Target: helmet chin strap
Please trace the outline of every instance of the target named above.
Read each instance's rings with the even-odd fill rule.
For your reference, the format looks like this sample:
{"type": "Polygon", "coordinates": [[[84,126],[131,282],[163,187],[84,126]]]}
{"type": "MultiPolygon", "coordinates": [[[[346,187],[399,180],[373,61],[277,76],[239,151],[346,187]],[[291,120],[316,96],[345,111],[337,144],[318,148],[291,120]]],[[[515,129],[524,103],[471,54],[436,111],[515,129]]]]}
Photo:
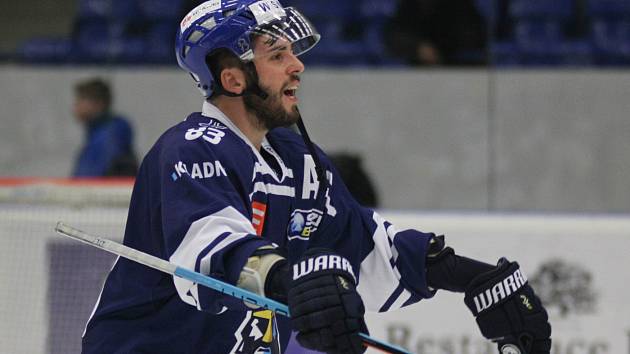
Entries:
{"type": "MultiPolygon", "coordinates": [[[[316,152],[316,149],[309,136],[305,126],[300,112],[297,106],[295,108],[298,115],[298,120],[296,123],[301,136],[315,164],[316,173],[319,181],[320,181],[317,196],[318,201],[322,204],[322,199],[325,199],[324,196],[328,183],[324,168],[316,152]]],[[[267,99],[269,95],[259,85],[259,80],[254,62],[249,62],[245,64],[246,73],[252,77],[251,84],[239,94],[227,91],[218,83],[214,89],[216,93],[230,97],[241,97],[247,95],[255,95],[259,97],[263,100],[267,99]]],[[[325,205],[321,207],[325,209],[325,205]]]]}
{"type": "Polygon", "coordinates": [[[318,180],[320,181],[319,186],[317,194],[317,200],[316,204],[321,207],[324,212],[324,218],[326,215],[325,194],[328,186],[328,181],[325,170],[317,154],[315,147],[308,134],[305,126],[300,112],[297,106],[295,107],[298,117],[297,126],[304,142],[307,148],[309,153],[313,159],[318,180]]]}
{"type": "Polygon", "coordinates": [[[244,90],[239,94],[234,93],[226,90],[220,84],[215,81],[213,83],[213,91],[220,95],[224,95],[230,97],[240,97],[248,95],[255,95],[264,100],[268,99],[269,94],[262,89],[259,85],[259,80],[255,66],[254,62],[245,63],[245,70],[247,75],[251,76],[251,84],[244,90]]]}

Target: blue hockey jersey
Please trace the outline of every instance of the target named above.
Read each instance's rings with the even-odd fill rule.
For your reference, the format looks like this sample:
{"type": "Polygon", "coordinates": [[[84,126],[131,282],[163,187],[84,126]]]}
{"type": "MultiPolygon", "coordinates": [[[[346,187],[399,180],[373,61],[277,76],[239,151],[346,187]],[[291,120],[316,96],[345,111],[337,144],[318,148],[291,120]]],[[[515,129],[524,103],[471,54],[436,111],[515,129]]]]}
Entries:
{"type": "MultiPolygon", "coordinates": [[[[413,230],[399,230],[371,210],[362,207],[353,199],[324,153],[318,150],[318,155],[327,173],[328,184],[323,197],[318,199],[319,183],[314,162],[300,136],[287,129],[277,128],[268,133],[259,152],[221,111],[206,101],[202,113],[194,113],[162,135],[142,162],[133,191],[123,244],[235,285],[248,257],[258,248],[268,245],[279,248],[292,263],[309,247],[324,247],[332,249],[350,260],[358,279],[358,289],[368,310],[385,311],[402,307],[434,295],[426,285],[424,261],[429,240],[432,235],[413,230]]],[[[288,319],[265,310],[251,310],[240,301],[180,278],[174,277],[121,258],[117,260],[106,281],[83,337],[83,353],[280,353],[285,350],[291,333],[288,319]]]]}

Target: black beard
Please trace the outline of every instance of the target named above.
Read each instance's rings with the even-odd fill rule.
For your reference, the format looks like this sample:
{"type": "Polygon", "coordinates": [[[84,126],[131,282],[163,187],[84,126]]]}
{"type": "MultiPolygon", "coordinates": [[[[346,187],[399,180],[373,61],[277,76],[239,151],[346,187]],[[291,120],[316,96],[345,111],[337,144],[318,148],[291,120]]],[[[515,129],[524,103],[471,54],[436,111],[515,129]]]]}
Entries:
{"type": "Polygon", "coordinates": [[[255,115],[258,119],[257,125],[258,124],[267,130],[279,127],[287,127],[297,122],[299,118],[299,115],[295,107],[292,107],[290,112],[286,111],[282,104],[282,95],[277,93],[271,94],[269,89],[265,87],[260,87],[261,90],[268,94],[267,99],[261,99],[257,94],[248,94],[242,97],[247,111],[255,115]]]}

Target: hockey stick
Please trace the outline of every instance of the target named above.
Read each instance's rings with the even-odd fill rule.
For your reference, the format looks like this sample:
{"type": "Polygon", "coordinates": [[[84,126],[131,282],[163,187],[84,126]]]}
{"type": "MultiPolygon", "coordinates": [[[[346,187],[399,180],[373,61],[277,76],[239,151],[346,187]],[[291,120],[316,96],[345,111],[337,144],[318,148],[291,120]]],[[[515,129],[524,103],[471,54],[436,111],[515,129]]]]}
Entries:
{"type": "MultiPolygon", "coordinates": [[[[114,241],[94,236],[60,222],[58,222],[54,230],[60,234],[80,241],[114,254],[155,269],[202,285],[225,294],[289,317],[289,310],[287,306],[278,302],[205,275],[176,265],[167,261],[124,245],[114,241]]],[[[386,353],[397,354],[412,354],[401,348],[379,340],[372,338],[366,334],[360,333],[365,346],[381,350],[386,353]]]]}

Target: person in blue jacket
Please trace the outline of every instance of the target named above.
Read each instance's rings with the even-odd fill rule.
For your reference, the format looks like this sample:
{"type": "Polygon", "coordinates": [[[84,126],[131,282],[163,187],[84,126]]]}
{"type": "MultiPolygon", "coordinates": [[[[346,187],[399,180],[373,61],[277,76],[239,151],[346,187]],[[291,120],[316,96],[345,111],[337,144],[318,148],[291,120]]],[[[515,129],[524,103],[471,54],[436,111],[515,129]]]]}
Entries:
{"type": "Polygon", "coordinates": [[[111,90],[108,84],[100,78],[92,78],[78,83],[75,87],[75,99],[73,111],[75,117],[85,128],[85,142],[77,157],[72,175],[76,177],[101,177],[124,176],[135,176],[137,169],[137,159],[133,149],[133,130],[126,118],[115,114],[111,112],[112,97],[111,90]]]}

